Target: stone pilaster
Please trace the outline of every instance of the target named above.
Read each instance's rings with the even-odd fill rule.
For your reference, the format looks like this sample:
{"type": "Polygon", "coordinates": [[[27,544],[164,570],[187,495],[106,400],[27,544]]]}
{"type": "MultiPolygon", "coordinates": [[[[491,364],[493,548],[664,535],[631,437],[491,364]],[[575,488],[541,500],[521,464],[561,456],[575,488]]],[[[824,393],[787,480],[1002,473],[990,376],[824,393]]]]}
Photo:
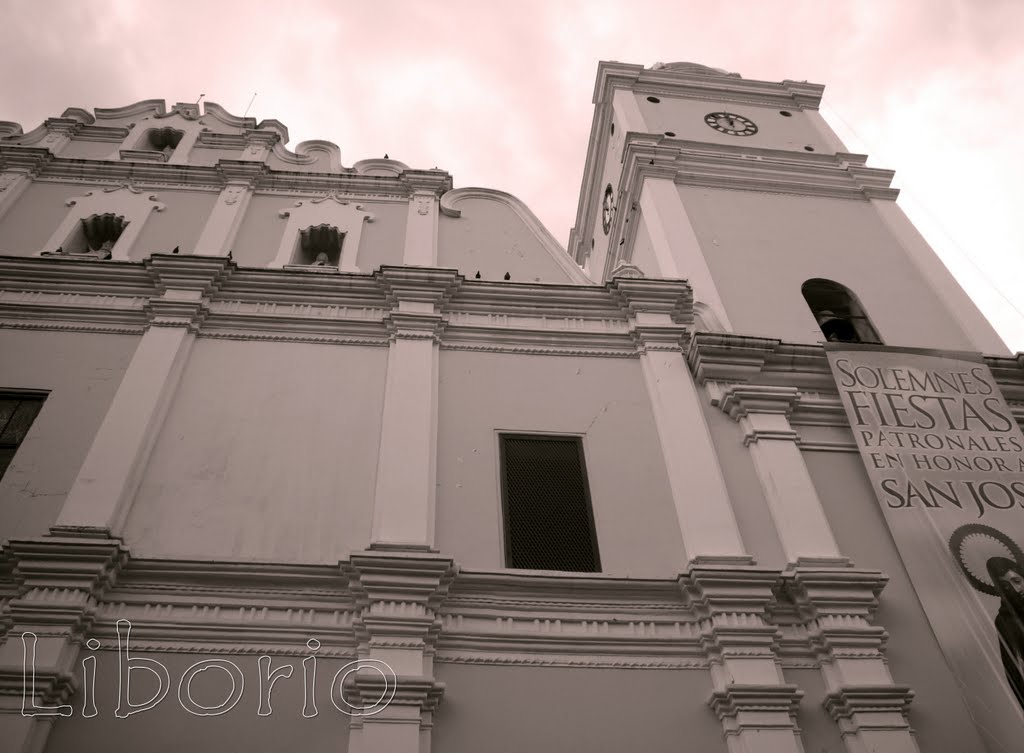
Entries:
{"type": "Polygon", "coordinates": [[[0,613],[0,623],[5,629],[0,642],[0,734],[4,750],[19,753],[41,753],[54,719],[73,713],[68,701],[75,689],[74,668],[82,640],[93,620],[99,599],[127,562],[128,552],[117,539],[58,537],[8,541],[2,552],[12,568],[17,591],[0,613]]]}
{"type": "Polygon", "coordinates": [[[198,327],[205,313],[208,297],[228,273],[229,263],[226,259],[194,256],[154,255],[146,263],[160,293],[145,304],[150,323],[139,344],[61,511],[53,531],[64,534],[118,535],[140,482],[142,473],[187,360],[198,327]]]}
{"type": "Polygon", "coordinates": [[[280,134],[274,131],[250,129],[245,132],[246,147],[240,159],[247,161],[265,162],[274,146],[281,140],[280,134]]]}
{"type": "Polygon", "coordinates": [[[794,567],[797,563],[844,565],[850,564],[841,554],[797,443],[799,436],[789,423],[789,416],[800,397],[800,391],[793,387],[767,386],[744,384],[721,387],[714,383],[707,383],[708,390],[712,395],[712,402],[739,423],[752,459],[788,562],[794,567]]]}
{"type": "Polygon", "coordinates": [[[679,582],[700,616],[706,652],[710,658],[713,688],[708,703],[721,721],[730,753],[804,753],[795,716],[802,693],[797,686],[785,682],[775,651],[778,634],[775,627],[767,623],[765,616],[780,576],[778,571],[755,568],[693,567],[679,582]]]}
{"type": "Polygon", "coordinates": [[[824,706],[839,727],[848,753],[920,753],[906,715],[914,693],[908,686],[894,683],[883,655],[887,635],[883,628],[871,624],[880,593],[887,581],[887,577],[878,571],[826,568],[798,568],[784,575],[785,590],[798,608],[818,655],[827,690],[824,706]]]}
{"type": "Polygon", "coordinates": [[[20,146],[0,147],[0,208],[0,219],[2,219],[28,187],[41,168],[52,156],[46,149],[20,146]]]}
{"type": "Polygon", "coordinates": [[[252,196],[255,182],[265,169],[261,163],[249,163],[222,160],[218,165],[218,170],[224,181],[224,186],[196,244],[195,253],[214,256],[226,256],[231,249],[252,196]]]}
{"type": "Polygon", "coordinates": [[[419,266],[438,266],[438,243],[439,199],[441,194],[452,185],[450,175],[442,171],[406,171],[402,176],[403,183],[407,185],[410,191],[403,259],[404,265],[419,266]]]}
{"type": "Polygon", "coordinates": [[[385,267],[378,273],[391,307],[385,321],[391,332],[375,491],[371,545],[432,548],[434,540],[435,510],[439,336],[444,323],[442,309],[461,278],[452,270],[420,269],[401,267],[385,267]]]}
{"type": "Polygon", "coordinates": [[[456,572],[452,560],[432,553],[376,552],[353,555],[346,569],[357,605],[356,627],[360,658],[367,668],[355,673],[344,687],[345,701],[355,708],[369,708],[373,713],[353,715],[350,730],[349,753],[430,753],[433,713],[443,696],[445,687],[433,677],[433,659],[440,623],[438,612],[456,572]],[[383,709],[376,705],[381,697],[387,701],[383,709]]]}
{"type": "Polygon", "coordinates": [[[74,118],[61,117],[47,119],[44,124],[48,134],[39,142],[39,146],[47,149],[55,155],[59,155],[62,150],[70,143],[76,131],[81,128],[81,122],[74,118]]]}
{"type": "Polygon", "coordinates": [[[619,277],[610,284],[627,310],[630,329],[637,344],[642,368],[652,406],[667,474],[687,557],[692,562],[713,562],[748,564],[752,561],[745,551],[718,459],[703,413],[699,396],[684,355],[684,342],[688,336],[687,324],[692,323],[692,292],[685,281],[630,279],[619,277]]]}

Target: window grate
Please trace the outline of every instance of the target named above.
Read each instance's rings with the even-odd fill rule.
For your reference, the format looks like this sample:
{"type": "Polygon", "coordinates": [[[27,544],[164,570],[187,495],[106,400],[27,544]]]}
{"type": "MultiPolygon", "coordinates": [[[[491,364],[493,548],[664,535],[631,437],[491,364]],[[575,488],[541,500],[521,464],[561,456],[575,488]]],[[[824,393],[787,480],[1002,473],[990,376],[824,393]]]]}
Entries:
{"type": "Polygon", "coordinates": [[[577,438],[524,435],[501,435],[501,454],[506,553],[506,565],[511,568],[552,570],[575,572],[600,572],[600,566],[581,440],[577,438]]]}
{"type": "Polygon", "coordinates": [[[45,397],[38,395],[23,395],[6,393],[0,393],[0,479],[4,475],[17,450],[40,411],[45,397]]]}

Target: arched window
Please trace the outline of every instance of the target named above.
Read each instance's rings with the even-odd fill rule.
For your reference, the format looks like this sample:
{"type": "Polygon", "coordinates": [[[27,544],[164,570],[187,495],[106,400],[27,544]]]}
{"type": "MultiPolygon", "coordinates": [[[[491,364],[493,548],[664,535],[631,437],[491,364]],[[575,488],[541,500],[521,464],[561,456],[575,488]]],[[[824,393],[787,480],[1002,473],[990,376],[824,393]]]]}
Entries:
{"type": "Polygon", "coordinates": [[[843,285],[830,280],[817,278],[806,281],[802,286],[802,293],[827,341],[832,342],[861,343],[881,343],[881,340],[855,295],[843,285]]]}

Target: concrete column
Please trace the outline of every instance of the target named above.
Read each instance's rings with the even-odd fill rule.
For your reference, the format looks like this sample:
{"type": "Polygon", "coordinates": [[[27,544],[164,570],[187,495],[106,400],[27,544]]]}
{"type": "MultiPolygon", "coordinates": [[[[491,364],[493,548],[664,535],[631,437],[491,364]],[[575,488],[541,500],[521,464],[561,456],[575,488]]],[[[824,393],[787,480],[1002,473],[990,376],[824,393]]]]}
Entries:
{"type": "Polygon", "coordinates": [[[75,687],[73,676],[83,634],[88,628],[103,592],[127,562],[128,553],[119,541],[107,538],[70,538],[51,536],[45,538],[7,541],[4,550],[20,588],[5,607],[5,618],[9,623],[0,643],[0,748],[11,753],[42,753],[54,720],[82,711],[68,704],[75,687]]]}
{"type": "Polygon", "coordinates": [[[693,567],[679,583],[703,620],[705,648],[709,656],[713,687],[708,703],[721,721],[729,753],[804,753],[796,720],[796,713],[803,693],[796,685],[786,683],[774,649],[778,636],[776,627],[766,623],[765,614],[782,573],[757,568],[731,567],[693,567]]]}
{"type": "Polygon", "coordinates": [[[441,307],[454,289],[458,276],[455,271],[386,267],[380,271],[380,278],[394,304],[387,319],[392,335],[388,361],[374,502],[374,511],[371,538],[373,547],[404,546],[430,549],[433,545],[435,518],[438,371],[439,349],[438,339],[443,322],[441,307]]]}
{"type": "Polygon", "coordinates": [[[438,612],[456,572],[452,561],[433,553],[396,552],[357,553],[345,567],[358,609],[355,625],[360,645],[360,659],[367,660],[367,669],[354,674],[352,683],[345,688],[346,701],[356,707],[371,707],[379,698],[392,696],[385,708],[351,718],[348,753],[430,753],[434,710],[443,698],[445,687],[433,677],[433,656],[438,632],[438,612]]]}
{"type": "Polygon", "coordinates": [[[748,447],[790,567],[799,564],[831,564],[844,566],[850,563],[841,554],[797,443],[798,437],[787,419],[800,397],[797,388],[747,385],[731,385],[723,390],[709,382],[709,392],[718,393],[712,401],[739,423],[744,433],[744,444],[748,447]]]}
{"type": "Polygon", "coordinates": [[[638,344],[641,366],[651,401],[666,469],[687,557],[692,562],[715,562],[748,563],[752,560],[745,551],[719,462],[709,432],[696,386],[688,368],[682,345],[687,327],[673,318],[678,309],[688,310],[692,321],[692,303],[689,287],[685,282],[617,278],[611,283],[627,305],[631,330],[638,344]]]}
{"type": "Polygon", "coordinates": [[[151,274],[158,279],[164,292],[147,303],[150,325],[142,337],[52,531],[65,534],[100,534],[117,536],[139,485],[141,476],[186,363],[206,301],[206,296],[220,280],[226,268],[226,260],[192,256],[154,255],[149,262],[151,274]]]}
{"type": "Polygon", "coordinates": [[[410,198],[406,230],[403,260],[404,264],[416,266],[437,266],[438,215],[439,201],[435,192],[428,190],[416,190],[410,198]]]}
{"type": "Polygon", "coordinates": [[[796,605],[818,655],[827,691],[824,706],[838,726],[848,753],[920,753],[906,715],[914,695],[909,686],[894,683],[882,651],[887,635],[884,629],[870,624],[879,603],[877,598],[888,579],[881,572],[835,568],[819,569],[800,567],[784,575],[785,592],[796,605]]]}

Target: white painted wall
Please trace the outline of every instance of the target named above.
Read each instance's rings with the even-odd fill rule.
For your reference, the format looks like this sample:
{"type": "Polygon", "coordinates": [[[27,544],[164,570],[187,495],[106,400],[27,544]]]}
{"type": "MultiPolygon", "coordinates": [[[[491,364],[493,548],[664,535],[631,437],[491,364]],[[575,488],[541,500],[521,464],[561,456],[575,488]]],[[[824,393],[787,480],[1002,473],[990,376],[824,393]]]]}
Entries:
{"type": "Polygon", "coordinates": [[[0,385],[0,389],[51,390],[42,408],[0,483],[0,542],[9,538],[40,536],[55,522],[140,339],[136,336],[0,329],[0,385]]]}
{"type": "Polygon", "coordinates": [[[312,344],[199,340],[195,345],[126,522],[125,538],[136,556],[322,563],[332,563],[368,545],[387,349],[381,348],[336,347],[312,344]]]}
{"type": "Polygon", "coordinates": [[[959,326],[956,312],[925,280],[868,201],[678,186],[677,188],[735,333],[779,338],[789,342],[815,343],[824,339],[802,295],[801,286],[808,278],[825,277],[845,285],[856,294],[886,345],[970,350],[974,346],[959,326]]]}
{"type": "Polygon", "coordinates": [[[582,434],[603,572],[638,577],[671,577],[685,566],[680,535],[649,400],[638,360],[495,354],[444,350],[440,351],[437,521],[436,546],[468,568],[503,568],[503,535],[498,464],[498,432],[582,434]]]}

